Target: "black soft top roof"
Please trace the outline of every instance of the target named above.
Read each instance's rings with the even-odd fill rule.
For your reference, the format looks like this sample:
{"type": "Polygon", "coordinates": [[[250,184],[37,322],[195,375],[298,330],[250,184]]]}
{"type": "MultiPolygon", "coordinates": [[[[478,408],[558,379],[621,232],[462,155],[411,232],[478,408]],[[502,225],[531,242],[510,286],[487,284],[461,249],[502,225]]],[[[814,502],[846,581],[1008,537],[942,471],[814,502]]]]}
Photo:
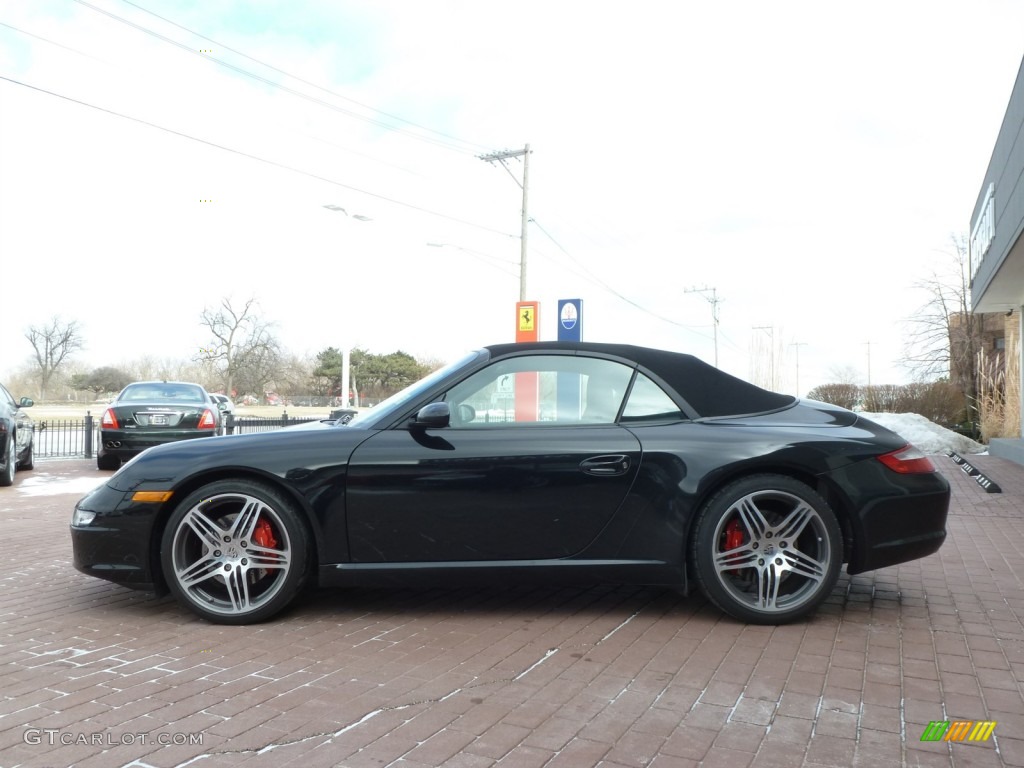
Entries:
{"type": "Polygon", "coordinates": [[[795,403],[795,397],[766,390],[723,372],[691,355],[631,345],[584,342],[533,342],[492,345],[487,347],[492,357],[518,352],[540,351],[547,352],[592,353],[617,357],[632,361],[657,376],[672,388],[703,418],[752,414],[778,410],[795,403]]]}

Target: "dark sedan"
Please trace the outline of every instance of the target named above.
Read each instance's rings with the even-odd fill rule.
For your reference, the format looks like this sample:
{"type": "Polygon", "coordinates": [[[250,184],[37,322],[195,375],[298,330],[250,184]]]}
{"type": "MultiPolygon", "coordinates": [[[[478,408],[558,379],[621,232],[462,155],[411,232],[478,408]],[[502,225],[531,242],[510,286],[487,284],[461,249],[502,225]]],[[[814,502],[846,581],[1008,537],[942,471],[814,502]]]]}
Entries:
{"type": "Polygon", "coordinates": [[[4,386],[0,384],[0,486],[12,486],[17,469],[31,470],[34,466],[34,422],[23,409],[33,406],[34,401],[26,396],[17,401],[4,386]]]}
{"type": "Polygon", "coordinates": [[[892,432],[842,408],[765,391],[686,355],[626,345],[543,343],[496,345],[470,354],[344,424],[339,423],[160,446],[130,462],[76,505],[71,526],[75,566],[82,572],[139,589],[170,590],[189,609],[213,622],[238,624],[264,620],[285,608],[305,585],[360,585],[446,578],[475,583],[485,579],[514,584],[527,579],[669,585],[702,591],[721,609],[744,622],[781,623],[807,615],[830,594],[844,562],[851,574],[928,556],[943,544],[950,489],[929,459],[892,432]]]}
{"type": "Polygon", "coordinates": [[[130,458],[153,446],[195,438],[216,436],[221,427],[220,408],[200,384],[182,382],[151,381],[133,383],[126,386],[104,412],[100,422],[100,437],[97,458],[98,468],[102,470],[118,469],[124,459],[130,458]]]}

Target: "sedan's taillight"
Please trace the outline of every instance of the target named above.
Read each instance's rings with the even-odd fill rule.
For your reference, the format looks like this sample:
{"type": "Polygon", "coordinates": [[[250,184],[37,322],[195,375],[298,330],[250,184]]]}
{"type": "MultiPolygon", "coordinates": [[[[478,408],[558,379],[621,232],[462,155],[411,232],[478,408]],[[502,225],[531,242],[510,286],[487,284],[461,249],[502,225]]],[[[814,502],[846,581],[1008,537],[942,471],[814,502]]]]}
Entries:
{"type": "Polygon", "coordinates": [[[937,471],[931,459],[914,446],[909,444],[900,449],[878,456],[878,460],[894,471],[902,474],[931,473],[937,471]]]}
{"type": "Polygon", "coordinates": [[[101,420],[101,426],[115,429],[120,428],[115,414],[112,409],[106,409],[101,420]]]}
{"type": "Polygon", "coordinates": [[[205,409],[199,421],[198,426],[199,429],[213,429],[217,426],[215,418],[212,411],[208,409],[205,409]]]}

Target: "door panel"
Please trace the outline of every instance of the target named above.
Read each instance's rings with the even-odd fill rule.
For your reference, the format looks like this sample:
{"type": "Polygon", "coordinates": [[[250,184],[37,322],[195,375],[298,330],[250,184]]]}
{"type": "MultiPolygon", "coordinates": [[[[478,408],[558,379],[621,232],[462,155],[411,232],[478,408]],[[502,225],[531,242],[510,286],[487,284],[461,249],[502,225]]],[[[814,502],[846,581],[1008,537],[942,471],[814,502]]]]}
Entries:
{"type": "Polygon", "coordinates": [[[611,425],[541,425],[382,431],[358,446],[349,465],[346,506],[353,562],[432,562],[567,558],[582,551],[612,519],[636,476],[640,460],[640,444],[628,430],[611,425]]]}

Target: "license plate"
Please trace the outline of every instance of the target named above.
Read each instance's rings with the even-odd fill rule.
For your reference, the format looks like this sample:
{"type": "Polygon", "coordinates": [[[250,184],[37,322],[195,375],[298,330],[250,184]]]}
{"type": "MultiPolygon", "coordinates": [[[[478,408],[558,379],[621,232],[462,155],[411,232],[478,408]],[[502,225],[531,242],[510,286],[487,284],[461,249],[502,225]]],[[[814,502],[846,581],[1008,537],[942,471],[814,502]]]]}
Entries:
{"type": "Polygon", "coordinates": [[[168,417],[165,415],[159,415],[155,414],[149,416],[149,424],[156,426],[166,426],[168,423],[168,417]]]}

